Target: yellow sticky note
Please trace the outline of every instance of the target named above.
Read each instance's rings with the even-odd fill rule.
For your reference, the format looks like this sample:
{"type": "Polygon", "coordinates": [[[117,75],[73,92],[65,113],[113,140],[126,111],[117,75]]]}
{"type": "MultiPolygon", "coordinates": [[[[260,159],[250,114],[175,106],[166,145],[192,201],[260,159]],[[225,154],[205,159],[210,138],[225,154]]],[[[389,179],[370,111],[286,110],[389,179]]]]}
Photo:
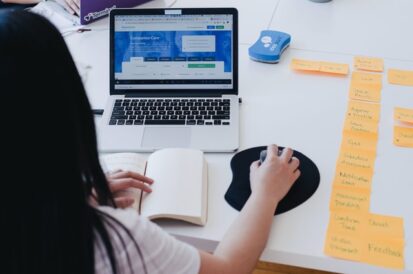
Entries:
{"type": "Polygon", "coordinates": [[[366,120],[373,122],[378,122],[380,117],[380,106],[379,104],[375,104],[364,102],[350,100],[348,104],[347,113],[347,117],[351,118],[355,120],[359,119],[366,120]]]}
{"type": "Polygon", "coordinates": [[[405,70],[389,69],[388,72],[388,82],[392,84],[402,85],[409,86],[413,86],[413,71],[405,70]]]}
{"type": "Polygon", "coordinates": [[[364,243],[361,238],[328,231],[326,235],[324,250],[325,254],[331,256],[350,260],[359,261],[363,258],[363,253],[365,248],[363,245],[364,243]]]}
{"type": "Polygon", "coordinates": [[[345,120],[344,127],[344,132],[361,133],[369,133],[373,135],[377,135],[378,131],[378,122],[371,122],[367,120],[365,120],[348,118],[345,120]]]}
{"type": "Polygon", "coordinates": [[[410,109],[397,107],[394,110],[394,119],[399,121],[409,123],[413,123],[413,109],[410,109]]]}
{"type": "Polygon", "coordinates": [[[400,270],[404,269],[404,241],[400,239],[401,240],[396,240],[384,239],[380,237],[376,237],[372,238],[368,238],[364,239],[365,243],[361,244],[366,246],[366,248],[362,255],[361,261],[374,265],[390,268],[398,269],[400,270]]]}
{"type": "Polygon", "coordinates": [[[320,62],[320,71],[323,72],[336,74],[347,75],[349,71],[349,67],[348,64],[344,64],[327,62],[320,62]]]}
{"type": "Polygon", "coordinates": [[[365,150],[372,151],[376,151],[377,143],[377,139],[373,138],[366,137],[365,135],[359,133],[345,132],[344,131],[342,138],[341,149],[347,149],[345,148],[352,149],[365,150]]]}
{"type": "Polygon", "coordinates": [[[347,166],[353,168],[361,168],[369,170],[373,170],[376,157],[376,152],[374,151],[361,150],[353,149],[348,149],[346,148],[341,150],[337,161],[337,165],[342,165],[347,166]]]}
{"type": "Polygon", "coordinates": [[[381,237],[402,238],[404,237],[403,218],[398,217],[381,215],[377,214],[369,214],[367,224],[367,231],[368,235],[372,236],[372,235],[381,237]]]}
{"type": "Polygon", "coordinates": [[[314,61],[298,59],[293,58],[290,65],[292,67],[290,68],[295,70],[312,71],[319,71],[320,69],[320,62],[316,61],[314,61]]]}
{"type": "Polygon", "coordinates": [[[398,126],[394,126],[394,128],[393,143],[397,146],[405,147],[409,147],[413,148],[413,128],[402,127],[398,126]]]}
{"type": "Polygon", "coordinates": [[[367,191],[371,191],[371,185],[373,174],[373,169],[367,169],[350,167],[346,165],[337,165],[336,170],[335,177],[333,183],[334,186],[354,188],[364,189],[367,191]]]}
{"type": "Polygon", "coordinates": [[[375,58],[367,57],[357,56],[355,57],[354,58],[354,66],[356,69],[370,71],[381,72],[383,71],[384,63],[382,58],[375,58]]]}
{"type": "Polygon", "coordinates": [[[369,213],[355,213],[351,211],[330,211],[330,217],[328,229],[330,232],[337,233],[354,236],[363,237],[366,232],[366,220],[369,213]]]}
{"type": "Polygon", "coordinates": [[[352,75],[351,82],[354,83],[362,84],[367,85],[375,85],[380,87],[381,89],[382,83],[382,75],[380,74],[376,74],[361,72],[353,72],[352,75]]]}
{"type": "Polygon", "coordinates": [[[380,102],[381,98],[381,87],[377,85],[361,84],[359,82],[355,82],[351,84],[349,94],[349,98],[355,100],[359,100],[373,102],[380,102]]]}
{"type": "Polygon", "coordinates": [[[356,212],[368,212],[370,203],[370,192],[360,189],[339,187],[335,186],[334,185],[333,189],[330,202],[330,211],[339,210],[352,210],[356,212]]]}

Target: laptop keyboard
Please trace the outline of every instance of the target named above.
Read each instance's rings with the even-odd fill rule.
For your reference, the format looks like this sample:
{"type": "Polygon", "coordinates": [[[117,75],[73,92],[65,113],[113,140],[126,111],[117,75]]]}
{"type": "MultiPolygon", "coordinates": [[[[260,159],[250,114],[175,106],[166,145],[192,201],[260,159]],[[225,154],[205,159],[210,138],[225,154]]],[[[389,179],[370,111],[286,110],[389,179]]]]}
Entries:
{"type": "Polygon", "coordinates": [[[109,121],[109,125],[197,125],[202,126],[207,125],[221,126],[230,125],[230,99],[222,99],[200,98],[198,99],[116,99],[113,109],[111,117],[109,121]]]}

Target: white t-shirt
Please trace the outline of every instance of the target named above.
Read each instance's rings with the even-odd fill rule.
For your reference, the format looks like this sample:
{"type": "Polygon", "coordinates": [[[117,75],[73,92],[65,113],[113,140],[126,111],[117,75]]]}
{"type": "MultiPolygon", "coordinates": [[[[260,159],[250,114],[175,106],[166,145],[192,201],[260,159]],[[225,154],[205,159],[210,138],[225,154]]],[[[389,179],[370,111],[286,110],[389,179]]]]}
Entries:
{"type": "MultiPolygon", "coordinates": [[[[161,228],[144,217],[139,216],[133,209],[116,209],[109,207],[98,207],[98,209],[112,216],[124,225],[130,231],[141,251],[145,266],[148,274],[168,274],[173,273],[192,274],[199,273],[200,265],[200,256],[197,249],[183,242],[179,241],[161,229],[161,228]]],[[[112,229],[106,225],[108,231],[114,248],[114,255],[118,264],[119,274],[130,273],[144,273],[144,270],[141,258],[134,244],[124,230],[118,226],[116,227],[121,237],[116,236],[112,229]],[[127,254],[129,255],[131,269],[129,266],[127,254]],[[126,247],[125,249],[121,243],[122,239],[126,247]]],[[[109,258],[106,254],[102,241],[99,236],[96,236],[95,249],[95,274],[111,274],[112,270],[110,264],[109,258]]]]}

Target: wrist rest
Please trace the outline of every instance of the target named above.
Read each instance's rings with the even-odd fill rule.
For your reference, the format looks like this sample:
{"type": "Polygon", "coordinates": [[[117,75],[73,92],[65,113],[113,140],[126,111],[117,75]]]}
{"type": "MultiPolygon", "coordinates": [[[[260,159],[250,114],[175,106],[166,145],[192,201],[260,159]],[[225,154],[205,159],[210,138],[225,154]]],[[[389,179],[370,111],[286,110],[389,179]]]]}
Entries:
{"type": "MultiPolygon", "coordinates": [[[[231,168],[233,175],[232,181],[225,195],[225,199],[231,206],[239,211],[241,210],[248,199],[251,193],[249,176],[251,163],[257,160],[259,160],[261,151],[268,148],[265,146],[251,148],[241,151],[234,155],[231,161],[231,168]]],[[[299,159],[300,163],[299,168],[301,172],[301,175],[293,185],[287,194],[279,203],[274,214],[275,215],[283,213],[292,209],[298,206],[306,201],[314,194],[318,187],[320,182],[320,174],[317,167],[313,161],[299,151],[294,150],[293,156],[299,159]]],[[[280,151],[284,147],[279,147],[280,151]]]]}

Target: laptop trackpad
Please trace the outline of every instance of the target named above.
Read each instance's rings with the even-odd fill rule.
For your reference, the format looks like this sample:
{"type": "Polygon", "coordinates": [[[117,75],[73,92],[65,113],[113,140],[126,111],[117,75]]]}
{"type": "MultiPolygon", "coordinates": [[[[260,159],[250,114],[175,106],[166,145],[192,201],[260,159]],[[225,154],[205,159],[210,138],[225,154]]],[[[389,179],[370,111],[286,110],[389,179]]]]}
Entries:
{"type": "Polygon", "coordinates": [[[153,148],[158,149],[156,148],[179,147],[189,147],[191,138],[191,129],[187,127],[146,127],[144,130],[143,140],[141,146],[145,148],[153,148]]]}

